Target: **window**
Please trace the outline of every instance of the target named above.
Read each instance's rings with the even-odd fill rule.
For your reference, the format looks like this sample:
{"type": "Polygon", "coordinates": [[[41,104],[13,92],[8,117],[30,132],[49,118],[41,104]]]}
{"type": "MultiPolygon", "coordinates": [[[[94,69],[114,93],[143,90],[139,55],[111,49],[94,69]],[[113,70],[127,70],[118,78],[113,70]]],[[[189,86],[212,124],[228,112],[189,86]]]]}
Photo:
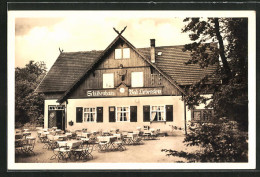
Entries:
{"type": "Polygon", "coordinates": [[[130,48],[125,48],[121,49],[122,48],[118,49],[115,49],[115,59],[125,59],[130,58],[130,48]]]}
{"type": "Polygon", "coordinates": [[[84,118],[84,122],[94,122],[96,119],[96,108],[84,108],[84,114],[83,112],[84,118]]]}
{"type": "Polygon", "coordinates": [[[212,109],[194,109],[192,112],[192,121],[194,121],[199,122],[197,121],[205,122],[210,121],[212,116],[213,116],[214,112],[212,109]]]}
{"type": "Polygon", "coordinates": [[[49,106],[49,110],[64,110],[64,106],[60,105],[55,105],[57,106],[49,106]]]}
{"type": "Polygon", "coordinates": [[[165,111],[165,106],[151,106],[151,121],[165,121],[165,113],[164,109],[165,111]]]}
{"type": "Polygon", "coordinates": [[[116,109],[117,113],[116,116],[117,114],[117,120],[116,118],[117,122],[124,122],[129,121],[129,113],[130,115],[129,107],[117,107],[116,109]]]}
{"type": "Polygon", "coordinates": [[[143,87],[143,72],[132,72],[131,75],[131,86],[134,87],[143,87]]]}
{"type": "Polygon", "coordinates": [[[115,59],[121,59],[122,57],[122,50],[120,49],[115,49],[115,59]]]}
{"type": "Polygon", "coordinates": [[[123,51],[123,58],[130,58],[130,48],[124,48],[123,51]]]}
{"type": "Polygon", "coordinates": [[[112,73],[107,73],[103,74],[103,88],[114,88],[114,74],[112,73]]]}

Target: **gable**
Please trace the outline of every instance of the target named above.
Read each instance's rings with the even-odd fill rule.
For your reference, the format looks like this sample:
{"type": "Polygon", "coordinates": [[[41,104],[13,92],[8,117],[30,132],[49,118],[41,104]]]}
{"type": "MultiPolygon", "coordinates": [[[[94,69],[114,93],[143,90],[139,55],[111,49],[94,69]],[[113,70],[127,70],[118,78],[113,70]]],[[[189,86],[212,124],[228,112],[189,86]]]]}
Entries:
{"type": "MultiPolygon", "coordinates": [[[[143,88],[146,88],[146,91],[153,90],[156,88],[161,92],[157,95],[179,95],[181,94],[176,87],[172,86],[160,73],[153,68],[134,50],[130,46],[124,42],[120,40],[119,44],[114,45],[108,53],[101,59],[99,63],[85,78],[79,85],[67,98],[83,98],[94,97],[93,93],[101,93],[99,94],[105,97],[120,96],[140,96],[140,94],[135,94],[132,91],[133,94],[128,95],[128,90],[141,90],[139,89],[133,88],[132,82],[134,78],[132,76],[133,73],[142,73],[143,77],[143,88]],[[125,58],[117,59],[115,56],[115,50],[120,49],[126,49],[130,49],[130,58],[125,58]],[[114,87],[108,89],[103,87],[103,81],[104,83],[103,75],[110,74],[113,76],[113,83],[114,87]],[[119,91],[123,84],[126,92],[120,93],[119,91]],[[106,92],[110,94],[102,94],[106,92]]],[[[96,97],[100,97],[97,94],[96,97]]]]}
{"type": "Polygon", "coordinates": [[[111,68],[109,69],[115,68],[119,68],[119,67],[121,64],[124,68],[133,67],[149,66],[149,64],[142,59],[127,43],[120,39],[119,39],[107,54],[105,58],[103,59],[102,60],[97,67],[97,69],[106,69],[111,68]],[[125,58],[121,57],[122,58],[116,58],[116,50],[118,50],[122,52],[123,55],[125,49],[129,49],[129,58],[125,58]]]}
{"type": "Polygon", "coordinates": [[[58,101],[58,102],[62,102],[67,99],[67,98],[82,82],[91,71],[93,71],[94,68],[98,66],[100,62],[104,61],[104,60],[107,56],[111,55],[111,51],[113,50],[114,46],[116,46],[121,43],[124,42],[133,50],[146,62],[151,66],[158,71],[160,75],[161,75],[174,86],[181,92],[184,94],[186,93],[168,76],[160,70],[157,66],[150,62],[150,60],[146,59],[133,45],[122,36],[120,35],[118,35],[115,39],[101,54],[86,70],[86,72],[77,80],[71,86],[58,101]]]}

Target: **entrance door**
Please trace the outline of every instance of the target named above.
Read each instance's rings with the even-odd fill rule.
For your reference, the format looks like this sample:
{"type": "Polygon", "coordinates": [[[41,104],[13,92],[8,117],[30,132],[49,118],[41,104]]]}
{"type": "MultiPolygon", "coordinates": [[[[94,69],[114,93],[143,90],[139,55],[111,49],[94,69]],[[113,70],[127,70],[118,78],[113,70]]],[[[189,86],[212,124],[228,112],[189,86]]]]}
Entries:
{"type": "Polygon", "coordinates": [[[64,114],[64,110],[57,110],[56,113],[57,120],[56,125],[58,129],[66,130],[65,129],[65,121],[64,114]]]}
{"type": "Polygon", "coordinates": [[[59,129],[65,130],[65,113],[64,106],[49,106],[49,112],[48,110],[49,115],[48,120],[48,128],[57,127],[59,129]]]}

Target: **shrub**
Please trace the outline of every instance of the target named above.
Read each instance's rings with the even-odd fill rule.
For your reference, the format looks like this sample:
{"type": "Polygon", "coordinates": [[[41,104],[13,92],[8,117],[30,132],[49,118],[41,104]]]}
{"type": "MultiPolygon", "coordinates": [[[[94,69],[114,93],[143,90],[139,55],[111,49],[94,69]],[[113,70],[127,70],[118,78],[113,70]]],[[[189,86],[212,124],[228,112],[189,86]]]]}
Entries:
{"type": "Polygon", "coordinates": [[[193,153],[189,153],[182,151],[178,151],[172,150],[162,149],[162,151],[166,152],[168,156],[176,156],[183,157],[187,159],[191,162],[248,162],[248,145],[247,141],[248,137],[246,132],[242,132],[238,130],[238,126],[237,122],[233,121],[229,121],[225,118],[221,118],[218,122],[206,123],[192,123],[189,127],[189,132],[184,139],[184,143],[188,146],[199,146],[201,150],[198,150],[193,153]]]}

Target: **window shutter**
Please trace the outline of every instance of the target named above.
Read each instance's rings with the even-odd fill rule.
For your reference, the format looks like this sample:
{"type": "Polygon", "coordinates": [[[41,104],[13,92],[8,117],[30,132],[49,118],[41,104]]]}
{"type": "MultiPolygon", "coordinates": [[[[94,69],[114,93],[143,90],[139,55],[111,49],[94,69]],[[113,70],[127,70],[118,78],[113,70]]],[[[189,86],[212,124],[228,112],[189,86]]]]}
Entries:
{"type": "Polygon", "coordinates": [[[137,106],[130,106],[130,122],[137,122],[137,106]]]}
{"type": "Polygon", "coordinates": [[[103,122],[103,107],[97,107],[97,122],[103,122]]]}
{"type": "Polygon", "coordinates": [[[144,105],[143,108],[143,121],[146,122],[150,122],[150,106],[148,105],[144,105]]]}
{"type": "Polygon", "coordinates": [[[83,108],[81,107],[76,107],[76,121],[77,123],[81,123],[82,121],[83,112],[83,108]]]}
{"type": "Polygon", "coordinates": [[[168,121],[172,122],[173,120],[173,105],[166,105],[166,121],[168,121]]]}
{"type": "Polygon", "coordinates": [[[116,121],[115,118],[116,120],[115,115],[115,107],[114,106],[110,106],[109,109],[109,122],[115,122],[116,121]]]}

